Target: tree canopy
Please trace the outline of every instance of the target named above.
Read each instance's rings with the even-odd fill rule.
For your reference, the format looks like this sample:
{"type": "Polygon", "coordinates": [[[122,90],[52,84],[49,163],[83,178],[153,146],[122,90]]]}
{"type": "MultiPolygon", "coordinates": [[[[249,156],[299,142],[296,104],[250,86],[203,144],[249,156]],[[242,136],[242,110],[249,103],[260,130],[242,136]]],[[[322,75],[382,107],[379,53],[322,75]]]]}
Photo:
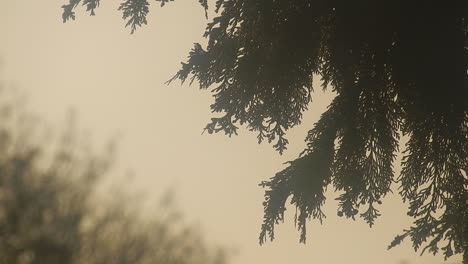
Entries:
{"type": "MultiPolygon", "coordinates": [[[[464,263],[468,263],[468,180],[466,172],[468,165],[468,41],[467,2],[460,0],[440,4],[424,1],[336,1],[302,0],[291,1],[217,0],[214,8],[217,15],[208,24],[204,35],[208,40],[207,47],[196,43],[183,67],[172,79],[197,81],[201,89],[210,89],[215,100],[210,109],[217,114],[205,128],[209,133],[221,131],[229,135],[236,134],[239,125],[246,125],[248,129],[257,133],[259,142],[267,140],[281,153],[287,148],[287,129],[299,124],[312,99],[312,79],[319,75],[323,89],[332,89],[337,95],[306,137],[306,148],[299,157],[269,180],[260,184],[265,187],[264,218],[259,243],[274,238],[274,226],[282,220],[288,197],[297,209],[296,220],[302,242],[306,241],[306,220],[312,218],[322,221],[325,216],[321,209],[325,201],[325,190],[331,185],[339,194],[338,215],[354,219],[358,216],[372,226],[379,215],[378,205],[390,191],[392,182],[397,182],[399,195],[409,203],[408,215],[414,218],[414,224],[395,238],[390,247],[397,245],[406,237],[410,237],[414,248],[437,253],[441,247],[446,258],[463,252],[464,263]],[[395,176],[394,165],[397,153],[403,153],[401,174],[395,176]],[[402,136],[409,139],[402,150],[397,149],[402,136]]],[[[119,7],[132,31],[146,22],[144,18],[149,10],[147,0],[125,0],[119,7]]],[[[80,0],[72,0],[64,7],[63,20],[74,18],[73,9],[78,6],[80,0]]],[[[99,0],[81,2],[92,12],[99,0]]],[[[206,1],[200,1],[205,8],[209,8],[206,1]]]]}
{"type": "Polygon", "coordinates": [[[143,218],[138,202],[129,194],[112,187],[112,197],[97,196],[96,188],[103,179],[110,174],[112,165],[112,152],[96,153],[87,147],[80,137],[76,136],[76,127],[69,125],[59,138],[53,137],[45,145],[41,133],[43,127],[33,121],[32,116],[21,110],[14,101],[5,100],[7,96],[3,90],[0,105],[0,263],[42,264],[105,263],[126,264],[160,263],[175,264],[223,264],[228,262],[226,251],[222,248],[213,247],[205,243],[203,235],[196,228],[185,223],[181,214],[175,207],[170,195],[163,196],[160,203],[153,214],[143,218]]]}

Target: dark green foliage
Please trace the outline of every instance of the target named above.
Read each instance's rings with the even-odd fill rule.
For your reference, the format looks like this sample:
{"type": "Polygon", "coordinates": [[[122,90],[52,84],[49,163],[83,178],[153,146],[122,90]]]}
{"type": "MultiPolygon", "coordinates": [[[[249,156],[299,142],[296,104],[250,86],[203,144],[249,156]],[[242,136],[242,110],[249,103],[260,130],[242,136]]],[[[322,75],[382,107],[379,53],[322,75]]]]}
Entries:
{"type": "Polygon", "coordinates": [[[206,48],[196,44],[182,68],[173,79],[197,81],[202,89],[211,89],[215,99],[210,109],[218,114],[206,128],[210,133],[222,131],[229,135],[236,133],[237,125],[246,125],[251,130],[257,132],[259,141],[269,140],[280,153],[284,151],[288,142],[285,136],[288,129],[299,124],[311,100],[312,78],[316,75],[321,77],[324,89],[332,89],[336,94],[336,98],[309,133],[306,150],[284,170],[262,184],[266,188],[265,213],[260,242],[274,238],[274,226],[282,219],[288,197],[292,197],[291,203],[297,208],[296,220],[301,234],[301,241],[305,241],[307,218],[324,219],[321,207],[325,201],[324,190],[331,184],[339,194],[338,215],[354,219],[359,215],[371,226],[380,214],[378,207],[383,199],[391,190],[391,182],[397,181],[399,194],[410,204],[408,215],[414,218],[414,224],[391,243],[393,247],[409,235],[416,250],[424,245],[424,250],[437,253],[440,242],[444,244],[441,248],[446,257],[460,253],[465,253],[464,263],[468,263],[468,179],[466,173],[468,165],[468,40],[467,1],[458,0],[440,4],[424,1],[344,1],[298,0],[294,1],[216,0],[215,10],[219,14],[208,25],[204,36],[209,39],[206,48]],[[396,178],[393,167],[401,135],[409,140],[404,148],[401,174],[396,178]]]}
{"type": "MultiPolygon", "coordinates": [[[[63,10],[62,19],[63,17],[63,22],[67,22],[70,19],[74,20],[75,18],[75,13],[73,10],[79,5],[82,0],[69,0],[68,4],[62,6],[63,10]]],[[[95,15],[95,10],[100,4],[100,0],[83,0],[82,6],[86,6],[86,11],[91,13],[90,14],[91,16],[95,15]]]]}
{"type": "Polygon", "coordinates": [[[391,183],[395,180],[393,166],[401,134],[410,138],[404,150],[403,169],[398,180],[400,193],[405,201],[410,202],[409,215],[415,218],[414,225],[395,241],[392,246],[408,235],[412,238],[415,250],[427,241],[424,249],[436,253],[439,247],[438,242],[444,240],[446,244],[442,249],[446,257],[467,251],[468,195],[468,181],[466,171],[468,163],[467,116],[467,98],[468,28],[465,2],[458,1],[442,6],[431,5],[423,2],[388,1],[384,3],[368,1],[231,1],[217,1],[221,14],[208,24],[205,36],[210,40],[206,49],[196,45],[189,56],[189,60],[175,77],[183,80],[191,76],[199,81],[201,88],[213,88],[215,100],[212,111],[223,113],[224,122],[213,121],[207,129],[229,131],[237,123],[246,123],[249,128],[259,133],[259,139],[277,140],[274,146],[282,153],[287,142],[284,137],[286,129],[298,124],[311,99],[313,73],[321,76],[324,88],[330,87],[338,95],[306,138],[307,147],[300,157],[269,181],[261,183],[266,188],[265,217],[260,238],[261,244],[269,237],[274,239],[274,225],[283,219],[286,199],[292,197],[291,203],[297,207],[296,221],[301,234],[301,241],[305,241],[306,220],[312,217],[321,221],[324,217],[321,207],[325,201],[324,190],[331,183],[339,194],[339,214],[353,219],[358,215],[371,225],[380,214],[378,208],[382,198],[390,192],[391,183]]]}
{"type": "Polygon", "coordinates": [[[171,2],[175,0],[157,0],[155,1],[161,2],[161,7],[162,7],[167,3],[171,1],[171,2]]]}
{"type": "Polygon", "coordinates": [[[315,218],[321,221],[324,216],[320,209],[325,200],[324,189],[331,183],[339,194],[339,214],[353,219],[358,215],[371,225],[380,214],[377,208],[384,196],[389,192],[394,177],[393,166],[401,133],[410,138],[405,149],[399,189],[404,200],[410,202],[409,215],[415,218],[414,225],[395,241],[392,246],[405,236],[411,236],[415,250],[427,241],[426,249],[435,253],[441,240],[449,244],[442,248],[446,256],[467,251],[467,169],[467,93],[468,25],[466,21],[466,6],[461,0],[442,7],[420,2],[407,3],[402,1],[380,3],[368,1],[353,2],[345,1],[232,1],[217,1],[221,13],[208,26],[205,35],[209,40],[207,48],[196,45],[190,54],[188,62],[176,76],[183,81],[191,75],[205,89],[213,87],[215,101],[212,107],[213,111],[223,113],[223,123],[215,119],[207,127],[209,131],[231,131],[236,123],[246,123],[249,128],[259,133],[259,139],[277,140],[274,146],[281,152],[286,148],[285,130],[299,123],[310,101],[313,73],[321,76],[324,88],[331,87],[338,95],[306,138],[308,146],[301,156],[269,181],[261,184],[266,188],[265,217],[260,238],[262,244],[267,236],[274,239],[274,225],[282,220],[287,198],[292,196],[291,202],[297,209],[296,221],[301,232],[301,241],[305,241],[306,219],[315,218]]]}
{"type": "Polygon", "coordinates": [[[63,20],[64,23],[68,21],[70,19],[75,19],[75,12],[73,11],[80,2],[82,0],[70,0],[69,4],[63,5],[62,8],[64,9],[63,12],[62,16],[63,20]]]}
{"type": "Polygon", "coordinates": [[[98,6],[99,8],[100,0],[83,0],[83,5],[86,6],[86,11],[90,12],[90,15],[95,15],[94,9],[95,10],[98,6]]]}
{"type": "Polygon", "coordinates": [[[205,17],[208,18],[208,12],[207,14],[208,8],[208,0],[199,0],[199,2],[205,10],[205,17]]]}
{"type": "MultiPolygon", "coordinates": [[[[123,19],[127,21],[126,26],[131,26],[131,34],[135,31],[137,26],[141,26],[147,23],[146,17],[149,11],[149,4],[147,0],[126,0],[119,6],[119,10],[123,11],[123,19]]],[[[166,1],[162,1],[162,7],[166,1]]]]}
{"type": "MultiPolygon", "coordinates": [[[[149,12],[149,8],[150,2],[147,0],[124,0],[119,4],[118,10],[122,12],[123,19],[127,21],[125,26],[131,28],[131,33],[133,34],[137,28],[147,24],[147,20],[146,18],[149,12]]],[[[99,7],[101,0],[69,0],[69,4],[62,5],[63,10],[62,17],[64,23],[71,19],[75,20],[75,10],[79,5],[82,1],[82,6],[86,6],[86,11],[90,13],[90,15],[95,15],[95,9],[99,7]]],[[[208,0],[199,0],[199,2],[205,10],[205,16],[207,17],[208,4],[208,0]]],[[[155,0],[156,2],[160,2],[160,6],[164,7],[166,3],[172,2],[175,0],[155,0]]]]}

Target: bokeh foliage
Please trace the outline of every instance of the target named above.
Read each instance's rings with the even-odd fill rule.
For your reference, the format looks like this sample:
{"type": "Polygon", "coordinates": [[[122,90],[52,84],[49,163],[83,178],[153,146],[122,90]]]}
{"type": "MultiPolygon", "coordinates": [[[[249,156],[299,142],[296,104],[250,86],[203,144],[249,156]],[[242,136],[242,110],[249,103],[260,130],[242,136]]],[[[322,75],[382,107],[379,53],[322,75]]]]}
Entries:
{"type": "Polygon", "coordinates": [[[100,152],[94,151],[91,145],[81,137],[72,117],[60,134],[49,129],[36,117],[29,113],[23,108],[19,97],[7,91],[1,90],[0,103],[0,263],[37,264],[56,264],[79,263],[98,264],[103,263],[126,264],[147,264],[151,263],[182,264],[221,264],[228,263],[227,250],[207,244],[197,227],[186,223],[169,195],[163,196],[160,203],[150,215],[142,216],[142,202],[118,185],[104,188],[103,181],[108,177],[115,177],[117,172],[113,169],[113,143],[100,152]]]}

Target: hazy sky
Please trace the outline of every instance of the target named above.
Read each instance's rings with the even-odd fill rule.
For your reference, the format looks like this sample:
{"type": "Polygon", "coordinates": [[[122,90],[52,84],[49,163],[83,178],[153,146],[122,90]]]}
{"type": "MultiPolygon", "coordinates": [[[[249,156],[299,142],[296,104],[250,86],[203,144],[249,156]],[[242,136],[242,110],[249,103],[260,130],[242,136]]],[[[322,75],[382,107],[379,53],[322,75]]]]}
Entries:
{"type": "MultiPolygon", "coordinates": [[[[176,187],[178,204],[190,221],[200,223],[207,238],[211,241],[236,248],[239,252],[233,263],[244,264],[257,263],[280,264],[288,263],[355,264],[398,264],[404,259],[411,263],[438,264],[443,262],[442,256],[425,255],[421,257],[411,249],[409,241],[397,248],[387,252],[386,247],[396,234],[411,223],[398,196],[387,197],[381,209],[383,215],[371,230],[361,221],[347,220],[336,216],[336,205],[332,191],[325,207],[327,218],[322,226],[312,221],[308,226],[308,241],[306,245],[298,243],[299,236],[293,225],[294,208],[289,207],[286,222],[277,227],[276,240],[263,246],[257,245],[262,216],[263,189],[258,186],[259,181],[266,180],[283,167],[282,163],[295,158],[304,146],[303,138],[329,102],[332,95],[317,92],[310,110],[306,113],[303,124],[289,132],[289,149],[282,157],[267,144],[258,145],[254,134],[242,129],[239,136],[231,138],[221,135],[200,134],[211,116],[209,108],[212,99],[209,92],[175,82],[168,86],[163,83],[175,74],[194,42],[205,41],[201,38],[206,22],[203,11],[196,0],[174,2],[161,9],[153,2],[147,26],[130,35],[117,11],[118,1],[103,1],[95,17],[89,17],[81,8],[77,13],[77,20],[62,25],[60,7],[66,0],[41,1],[0,0],[0,35],[1,78],[27,92],[30,107],[48,121],[58,123],[70,107],[76,110],[81,126],[91,131],[92,141],[98,144],[117,135],[121,136],[119,151],[119,168],[133,168],[135,178],[128,186],[148,193],[150,198],[156,199],[169,187],[176,187]]],[[[461,258],[451,258],[450,263],[461,258]]]]}

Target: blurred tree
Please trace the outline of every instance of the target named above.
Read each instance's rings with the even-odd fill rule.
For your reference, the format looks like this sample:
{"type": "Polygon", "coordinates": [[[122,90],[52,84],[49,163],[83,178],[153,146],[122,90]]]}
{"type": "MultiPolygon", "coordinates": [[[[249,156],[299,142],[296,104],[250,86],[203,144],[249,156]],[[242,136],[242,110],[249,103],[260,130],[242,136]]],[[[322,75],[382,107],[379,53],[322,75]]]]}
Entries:
{"type": "MultiPolygon", "coordinates": [[[[215,5],[216,16],[208,25],[204,36],[208,38],[207,48],[197,43],[190,53],[188,61],[172,80],[198,80],[201,89],[211,89],[216,100],[211,106],[212,111],[221,114],[205,127],[209,133],[222,131],[229,135],[236,134],[238,124],[246,124],[250,130],[258,132],[258,142],[268,139],[280,153],[284,151],[288,142],[285,136],[287,130],[301,122],[302,114],[311,102],[312,80],[315,75],[321,76],[323,89],[331,89],[336,93],[336,97],[306,137],[307,146],[303,153],[286,168],[261,185],[266,188],[264,207],[265,214],[259,242],[274,238],[274,225],[282,220],[288,196],[297,209],[296,219],[302,242],[306,241],[306,220],[312,217],[321,221],[325,217],[321,209],[325,201],[324,191],[331,184],[339,194],[338,215],[354,219],[358,214],[371,226],[380,214],[377,208],[384,196],[391,192],[391,184],[396,178],[403,201],[409,201],[408,215],[414,218],[414,225],[395,238],[390,247],[397,245],[406,237],[410,237],[416,250],[425,244],[423,251],[438,252],[440,243],[444,243],[442,250],[446,258],[458,253],[464,253],[464,263],[468,264],[468,180],[466,172],[468,165],[468,99],[468,42],[467,1],[459,0],[438,4],[422,1],[330,1],[308,0],[286,1],[216,0],[215,5]],[[403,152],[402,170],[398,178],[394,176],[393,166],[401,135],[409,137],[403,152]]],[[[147,0],[124,0],[120,7],[132,30],[146,23],[145,17],[149,10],[147,0]]],[[[63,20],[74,18],[73,10],[80,1],[72,0],[64,7],[63,20]]],[[[92,1],[83,1],[90,11],[92,1]]],[[[200,1],[207,10],[207,1],[200,1]]]]}
{"type": "MultiPolygon", "coordinates": [[[[180,215],[168,199],[163,199],[155,214],[150,217],[143,218],[129,195],[114,190],[108,200],[98,197],[95,192],[95,187],[110,169],[112,158],[112,148],[101,154],[94,154],[76,135],[76,128],[70,124],[59,141],[38,134],[40,124],[13,102],[0,102],[0,263],[41,264],[87,263],[140,264],[154,263],[177,264],[220,264],[227,263],[227,257],[224,250],[208,247],[196,229],[181,222],[180,215]],[[50,144],[43,143],[46,138],[50,144]]],[[[3,91],[1,99],[8,101],[3,91]]]]}

